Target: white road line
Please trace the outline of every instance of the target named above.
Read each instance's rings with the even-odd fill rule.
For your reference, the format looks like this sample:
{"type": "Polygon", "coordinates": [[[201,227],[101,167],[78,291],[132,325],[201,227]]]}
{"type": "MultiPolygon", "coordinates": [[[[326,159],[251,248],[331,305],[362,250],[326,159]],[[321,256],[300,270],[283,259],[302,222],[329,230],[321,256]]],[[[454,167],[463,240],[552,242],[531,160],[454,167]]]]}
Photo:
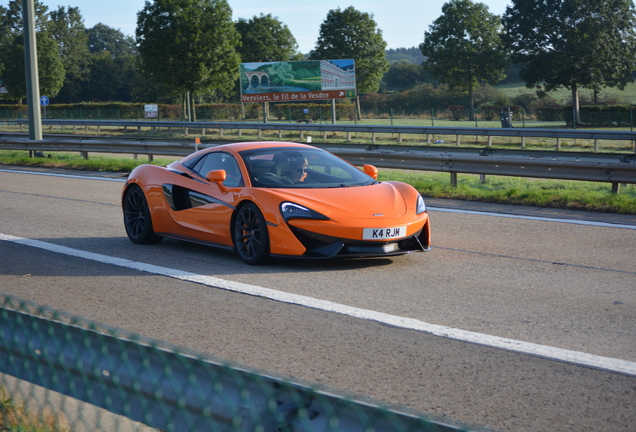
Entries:
{"type": "Polygon", "coordinates": [[[178,270],[80,250],[45,242],[8,235],[0,233],[0,240],[33,247],[70,256],[86,259],[195,283],[245,294],[262,297],[285,303],[298,305],[389,325],[400,328],[424,332],[432,335],[539,357],[636,377],[636,362],[629,361],[547,346],[427,323],[416,319],[401,317],[370,310],[361,309],[324,300],[274,290],[262,287],[229,281],[222,279],[178,270]]]}
{"type": "Polygon", "coordinates": [[[584,220],[566,219],[560,218],[544,217],[521,215],[508,214],[504,213],[480,211],[474,211],[459,209],[439,208],[427,206],[427,210],[432,211],[454,213],[469,214],[498,217],[541,221],[565,223],[601,227],[606,227],[626,229],[636,230],[636,225],[617,224],[613,223],[589,221],[584,220]]]}
{"type": "Polygon", "coordinates": [[[97,180],[103,181],[124,182],[127,180],[123,179],[93,176],[79,175],[62,174],[58,173],[40,172],[36,171],[28,171],[8,169],[0,169],[0,172],[26,174],[47,176],[60,177],[80,179],[97,180]]]}

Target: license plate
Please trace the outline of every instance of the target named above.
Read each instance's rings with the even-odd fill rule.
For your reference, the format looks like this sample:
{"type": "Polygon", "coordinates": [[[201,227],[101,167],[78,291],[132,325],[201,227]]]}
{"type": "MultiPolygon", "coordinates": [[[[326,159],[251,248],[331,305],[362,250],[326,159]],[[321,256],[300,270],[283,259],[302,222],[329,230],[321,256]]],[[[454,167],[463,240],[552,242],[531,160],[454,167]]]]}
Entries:
{"type": "Polygon", "coordinates": [[[406,226],[401,227],[387,228],[365,228],[363,231],[363,240],[386,240],[404,237],[406,236],[406,226]]]}

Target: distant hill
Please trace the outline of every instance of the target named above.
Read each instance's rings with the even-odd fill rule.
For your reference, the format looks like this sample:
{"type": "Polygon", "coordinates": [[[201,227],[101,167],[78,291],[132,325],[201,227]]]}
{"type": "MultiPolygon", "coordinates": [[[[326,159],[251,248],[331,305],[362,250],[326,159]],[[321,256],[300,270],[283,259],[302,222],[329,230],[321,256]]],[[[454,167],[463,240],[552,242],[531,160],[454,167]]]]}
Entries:
{"type": "Polygon", "coordinates": [[[419,65],[424,61],[424,57],[418,47],[412,47],[410,48],[402,48],[390,49],[386,50],[386,57],[388,61],[392,64],[398,61],[403,60],[419,65]]]}

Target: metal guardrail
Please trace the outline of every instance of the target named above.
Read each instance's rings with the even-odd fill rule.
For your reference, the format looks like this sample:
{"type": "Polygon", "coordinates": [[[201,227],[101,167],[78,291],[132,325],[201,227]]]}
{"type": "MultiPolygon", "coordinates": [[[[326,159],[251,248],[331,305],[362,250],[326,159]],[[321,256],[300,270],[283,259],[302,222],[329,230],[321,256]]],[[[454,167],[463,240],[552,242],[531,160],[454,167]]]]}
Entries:
{"type": "Polygon", "coordinates": [[[150,141],[142,139],[130,139],[120,138],[116,139],[86,138],[87,137],[69,139],[51,138],[35,141],[26,138],[4,137],[0,134],[0,149],[51,152],[78,152],[139,154],[183,157],[195,151],[195,143],[189,144],[160,141],[150,141]]]}
{"type": "MultiPolygon", "coordinates": [[[[489,148],[470,148],[386,145],[346,145],[314,144],[356,164],[372,164],[381,168],[404,169],[447,172],[453,176],[462,173],[604,182],[612,183],[615,193],[620,183],[636,184],[636,154],[569,152],[523,150],[504,150],[489,148]]],[[[97,138],[59,139],[50,138],[39,141],[31,141],[25,138],[4,138],[0,136],[0,149],[39,151],[65,151],[138,154],[161,155],[182,157],[194,151],[194,144],[172,143],[134,139],[113,139],[105,140],[97,138]]]]}
{"type": "MultiPolygon", "coordinates": [[[[142,127],[204,129],[224,129],[275,130],[298,131],[393,134],[439,135],[501,137],[573,139],[636,141],[636,132],[632,131],[573,130],[569,129],[500,128],[411,126],[365,125],[315,124],[275,122],[271,123],[251,122],[193,122],[171,121],[133,121],[111,120],[42,120],[43,125],[76,126],[95,126],[135,128],[142,127]]],[[[16,123],[22,125],[28,124],[28,120],[18,119],[16,123]]]]}
{"type": "MultiPolygon", "coordinates": [[[[42,124],[46,125],[73,126],[108,126],[137,128],[142,127],[204,129],[234,129],[333,132],[405,134],[426,135],[446,135],[500,137],[565,138],[580,139],[628,141],[636,141],[636,132],[630,131],[612,131],[590,130],[517,128],[502,128],[415,126],[352,125],[326,124],[288,123],[276,122],[272,123],[238,122],[193,122],[171,121],[99,120],[43,120],[42,124]]],[[[28,120],[20,119],[16,123],[24,125],[28,124],[28,120]]]]}
{"type": "Polygon", "coordinates": [[[81,318],[56,315],[55,320],[33,315],[54,312],[41,307],[32,312],[23,302],[13,298],[0,296],[0,372],[107,410],[163,431],[198,431],[326,432],[330,431],[355,432],[375,431],[380,432],[416,431],[449,432],[463,430],[452,426],[343,397],[261,374],[213,362],[195,354],[184,354],[165,348],[157,341],[141,341],[139,336],[116,337],[114,329],[96,329],[97,324],[84,322],[81,318]],[[59,321],[61,317],[73,325],[59,321]]]}

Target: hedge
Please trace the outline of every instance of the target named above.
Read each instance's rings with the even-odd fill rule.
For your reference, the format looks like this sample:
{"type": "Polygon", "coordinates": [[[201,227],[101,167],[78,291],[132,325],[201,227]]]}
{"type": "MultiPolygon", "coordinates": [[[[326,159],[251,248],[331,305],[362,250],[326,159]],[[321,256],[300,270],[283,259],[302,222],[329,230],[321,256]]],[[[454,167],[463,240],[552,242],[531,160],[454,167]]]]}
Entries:
{"type": "MultiPolygon", "coordinates": [[[[583,105],[579,107],[579,116],[580,124],[585,126],[604,127],[625,127],[633,125],[634,110],[636,109],[634,105],[626,105],[583,105]]],[[[537,119],[543,121],[564,121],[568,124],[572,124],[573,116],[573,106],[564,106],[562,107],[548,107],[542,108],[537,111],[537,119]]]]}
{"type": "MultiPolygon", "coordinates": [[[[81,104],[57,104],[47,106],[47,118],[64,119],[114,119],[135,120],[144,118],[144,103],[83,103],[81,104]]],[[[196,105],[196,118],[201,121],[212,120],[239,120],[244,119],[257,120],[262,119],[262,105],[253,103],[243,104],[219,103],[221,104],[202,104],[196,105]]],[[[308,120],[315,121],[331,119],[331,104],[301,103],[269,103],[270,116],[279,120],[308,120]]],[[[179,104],[157,104],[159,111],[159,119],[183,119],[183,106],[179,104]]],[[[0,117],[9,118],[27,118],[27,105],[0,105],[0,117]]],[[[354,105],[350,103],[336,103],[336,114],[338,118],[352,120],[354,119],[354,105]]]]}

